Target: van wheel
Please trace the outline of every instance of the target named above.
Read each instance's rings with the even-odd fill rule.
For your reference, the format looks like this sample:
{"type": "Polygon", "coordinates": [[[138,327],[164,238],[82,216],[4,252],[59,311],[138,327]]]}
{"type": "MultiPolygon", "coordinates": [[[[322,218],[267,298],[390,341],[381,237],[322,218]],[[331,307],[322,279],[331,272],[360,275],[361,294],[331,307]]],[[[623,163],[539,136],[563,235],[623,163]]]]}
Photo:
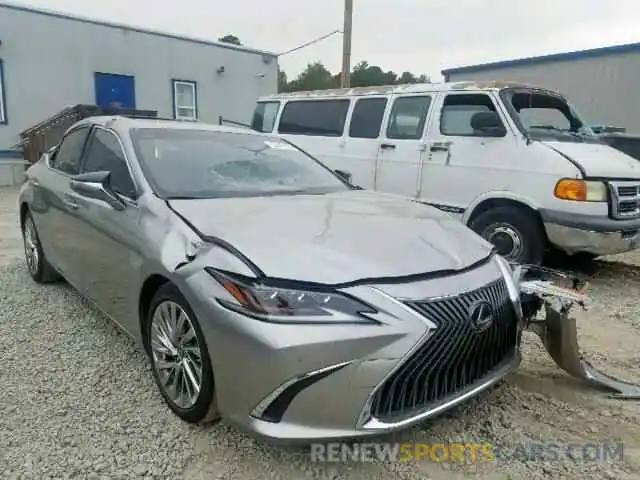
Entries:
{"type": "Polygon", "coordinates": [[[522,208],[511,206],[503,206],[488,210],[480,214],[470,222],[470,228],[495,246],[499,254],[511,261],[516,263],[537,265],[541,264],[546,248],[546,237],[541,224],[534,214],[522,208]]]}

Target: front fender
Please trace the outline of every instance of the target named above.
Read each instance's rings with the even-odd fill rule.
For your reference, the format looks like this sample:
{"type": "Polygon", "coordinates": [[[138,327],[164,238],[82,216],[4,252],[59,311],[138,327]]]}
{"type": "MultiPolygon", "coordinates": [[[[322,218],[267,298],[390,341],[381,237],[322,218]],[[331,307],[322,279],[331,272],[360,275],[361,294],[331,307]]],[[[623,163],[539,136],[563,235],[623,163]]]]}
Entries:
{"type": "Polygon", "coordinates": [[[525,205],[537,211],[540,205],[532,199],[509,190],[491,190],[493,191],[486,192],[479,195],[473,200],[463,214],[462,220],[464,224],[468,224],[468,223],[474,212],[483,202],[491,200],[511,200],[525,205]]]}

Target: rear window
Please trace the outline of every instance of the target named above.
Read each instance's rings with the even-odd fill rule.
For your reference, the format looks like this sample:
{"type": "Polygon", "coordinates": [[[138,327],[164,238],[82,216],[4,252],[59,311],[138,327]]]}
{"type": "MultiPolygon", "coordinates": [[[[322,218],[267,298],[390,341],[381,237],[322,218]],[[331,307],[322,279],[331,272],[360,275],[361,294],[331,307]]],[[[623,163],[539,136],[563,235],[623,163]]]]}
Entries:
{"type": "Polygon", "coordinates": [[[286,104],[281,115],[278,133],[289,134],[339,137],[343,134],[347,113],[349,108],[350,100],[325,100],[303,101],[291,101],[286,104]]]}
{"type": "Polygon", "coordinates": [[[266,133],[271,133],[274,127],[276,118],[280,107],[280,102],[275,101],[273,102],[259,102],[256,107],[252,121],[252,128],[255,130],[266,133]]]}

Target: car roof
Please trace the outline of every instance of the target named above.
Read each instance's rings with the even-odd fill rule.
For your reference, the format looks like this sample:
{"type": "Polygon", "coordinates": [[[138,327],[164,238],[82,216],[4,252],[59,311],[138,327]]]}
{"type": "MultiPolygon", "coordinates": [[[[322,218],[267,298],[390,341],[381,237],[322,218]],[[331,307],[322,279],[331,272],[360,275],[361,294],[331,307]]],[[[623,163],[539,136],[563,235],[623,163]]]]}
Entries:
{"type": "Polygon", "coordinates": [[[248,127],[239,127],[223,125],[210,124],[202,122],[181,121],[169,119],[151,118],[140,118],[120,116],[92,116],[77,122],[75,126],[86,125],[95,125],[118,130],[128,130],[136,128],[182,129],[185,130],[202,130],[215,132],[230,133],[248,133],[256,135],[269,136],[248,127]]]}
{"type": "Polygon", "coordinates": [[[479,90],[488,91],[497,91],[509,88],[518,88],[542,91],[548,93],[558,94],[558,92],[537,85],[514,81],[489,80],[485,81],[467,81],[436,83],[426,83],[376,86],[332,89],[308,91],[302,91],[274,94],[261,97],[259,101],[297,99],[313,97],[339,97],[397,94],[447,92],[462,91],[466,90],[475,91],[479,90]]]}

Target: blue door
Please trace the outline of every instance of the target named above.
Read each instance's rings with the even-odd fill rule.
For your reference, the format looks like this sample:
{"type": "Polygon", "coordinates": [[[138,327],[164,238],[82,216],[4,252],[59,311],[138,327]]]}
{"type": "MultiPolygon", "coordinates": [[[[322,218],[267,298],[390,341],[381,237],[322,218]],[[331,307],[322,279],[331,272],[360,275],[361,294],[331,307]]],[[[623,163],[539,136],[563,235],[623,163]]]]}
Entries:
{"type": "Polygon", "coordinates": [[[136,109],[135,98],[135,80],[133,76],[104,73],[95,73],[95,84],[96,104],[101,107],[106,108],[136,109]]]}

